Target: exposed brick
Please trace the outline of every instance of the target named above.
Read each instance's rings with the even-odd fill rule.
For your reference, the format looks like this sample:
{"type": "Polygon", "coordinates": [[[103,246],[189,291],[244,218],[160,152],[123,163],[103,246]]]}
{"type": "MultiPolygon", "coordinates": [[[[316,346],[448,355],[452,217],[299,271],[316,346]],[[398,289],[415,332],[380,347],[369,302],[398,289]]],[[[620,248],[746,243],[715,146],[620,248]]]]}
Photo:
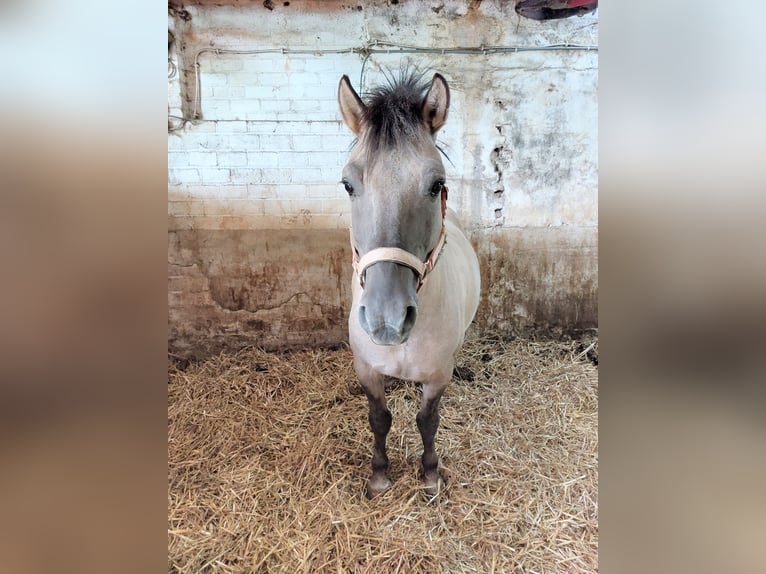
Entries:
{"type": "Polygon", "coordinates": [[[306,65],[306,61],[305,56],[301,55],[300,56],[287,54],[284,59],[283,65],[285,72],[290,73],[300,72],[305,70],[306,65]]]}
{"type": "Polygon", "coordinates": [[[220,121],[218,124],[217,132],[224,133],[243,133],[247,132],[247,122],[243,121],[220,121]]]}
{"type": "Polygon", "coordinates": [[[306,190],[306,186],[301,184],[287,184],[285,185],[279,185],[277,189],[280,198],[292,200],[299,200],[307,198],[306,190]]]}
{"type": "Polygon", "coordinates": [[[181,227],[176,229],[189,229],[189,228],[217,230],[221,229],[223,216],[200,216],[202,217],[188,218],[192,221],[189,222],[190,227],[181,227]]]}
{"type": "Polygon", "coordinates": [[[184,151],[180,152],[168,151],[168,167],[185,167],[189,166],[189,161],[188,154],[184,151]]]}
{"type": "Polygon", "coordinates": [[[263,203],[264,202],[250,199],[231,199],[230,198],[205,202],[204,215],[209,216],[238,215],[253,215],[264,214],[263,203]]]}
{"type": "Polygon", "coordinates": [[[351,145],[354,139],[351,135],[321,135],[321,149],[326,150],[337,150],[345,152],[350,151],[351,145]]]}
{"type": "Polygon", "coordinates": [[[274,119],[283,121],[304,122],[322,122],[328,120],[328,118],[333,117],[337,115],[339,118],[339,113],[330,115],[326,112],[322,111],[305,111],[297,112],[293,110],[284,111],[270,112],[270,113],[274,119]]]}
{"type": "Polygon", "coordinates": [[[259,220],[260,216],[256,215],[225,215],[221,217],[220,224],[220,229],[228,230],[235,229],[254,229],[254,223],[259,220]]]}
{"type": "Polygon", "coordinates": [[[200,181],[200,173],[198,169],[170,168],[168,171],[168,182],[172,184],[195,183],[200,181]]]}
{"type": "Polygon", "coordinates": [[[274,98],[276,87],[269,85],[254,85],[244,86],[245,98],[249,100],[270,99],[274,98]]]}
{"type": "Polygon", "coordinates": [[[261,99],[260,102],[260,109],[262,113],[262,117],[268,116],[266,114],[277,112],[284,112],[290,110],[290,106],[291,102],[289,100],[267,99],[261,99]]]}
{"type": "Polygon", "coordinates": [[[188,212],[188,201],[168,201],[168,215],[175,216],[186,215],[186,216],[190,215],[188,212]]]}
{"type": "Polygon", "coordinates": [[[268,183],[279,184],[292,182],[294,170],[288,169],[283,169],[265,168],[261,170],[262,172],[261,182],[268,183]]]}
{"type": "Polygon", "coordinates": [[[262,114],[259,108],[261,104],[257,101],[253,100],[242,100],[240,101],[232,101],[230,105],[231,107],[231,117],[240,120],[251,120],[260,118],[262,114]]]}
{"type": "Polygon", "coordinates": [[[251,167],[268,168],[276,167],[278,164],[278,154],[274,152],[259,151],[253,152],[247,151],[247,165],[251,167]]]}
{"type": "Polygon", "coordinates": [[[203,152],[189,151],[187,155],[189,165],[197,167],[211,167],[217,165],[216,153],[212,152],[203,152]]]}
{"type": "Polygon", "coordinates": [[[258,133],[262,134],[269,133],[278,133],[277,126],[274,122],[258,121],[247,121],[247,128],[248,132],[258,133]]]}
{"type": "Polygon", "coordinates": [[[195,228],[195,224],[198,218],[194,217],[182,216],[168,215],[168,231],[179,230],[184,230],[191,229],[195,228]]]}
{"type": "Polygon", "coordinates": [[[167,193],[168,201],[172,201],[189,200],[194,196],[189,192],[188,187],[182,184],[169,184],[167,193]]]}
{"type": "Polygon", "coordinates": [[[311,199],[334,198],[338,198],[344,201],[348,201],[347,193],[343,189],[339,182],[341,178],[340,172],[339,172],[335,183],[329,184],[325,184],[317,183],[307,186],[306,196],[311,199]]]}
{"type": "Polygon", "coordinates": [[[265,134],[260,136],[260,143],[262,151],[284,151],[293,149],[292,142],[292,137],[287,135],[279,135],[265,134]]]}
{"type": "Polygon", "coordinates": [[[321,212],[328,214],[345,214],[351,212],[351,201],[347,198],[338,198],[336,199],[324,199],[321,203],[321,212]]]}
{"type": "MultiPolygon", "coordinates": [[[[221,187],[221,191],[220,196],[230,198],[248,198],[247,184],[239,184],[236,182],[231,182],[221,187]]],[[[252,171],[257,172],[257,169],[252,171]]]]}
{"type": "Polygon", "coordinates": [[[302,100],[292,100],[290,103],[290,110],[297,112],[306,112],[321,111],[321,105],[319,100],[314,100],[304,99],[302,100]]]}
{"type": "Polygon", "coordinates": [[[321,149],[320,145],[321,141],[320,137],[315,135],[304,135],[302,136],[295,136],[293,139],[293,148],[297,151],[317,151],[321,149]]]}
{"type": "Polygon", "coordinates": [[[247,165],[247,154],[244,152],[216,152],[217,164],[220,167],[235,167],[247,165]]]}
{"type": "Polygon", "coordinates": [[[216,168],[201,168],[199,171],[203,183],[224,183],[229,181],[230,174],[228,169],[216,168]]]}
{"type": "Polygon", "coordinates": [[[168,133],[168,151],[182,150],[186,150],[188,145],[188,136],[185,136],[178,132],[168,133]]]}
{"type": "Polygon", "coordinates": [[[327,184],[339,181],[341,177],[342,173],[341,174],[342,169],[340,165],[335,166],[329,166],[321,169],[320,177],[315,181],[319,183],[323,183],[327,184]]]}
{"type": "Polygon", "coordinates": [[[254,199],[274,199],[276,192],[274,191],[275,187],[264,183],[260,183],[260,174],[258,179],[259,183],[249,183],[247,186],[247,196],[254,199]]]}
{"type": "Polygon", "coordinates": [[[309,161],[311,154],[306,152],[299,152],[283,151],[278,154],[278,167],[283,168],[305,168],[309,166],[309,161]]]}
{"type": "Polygon", "coordinates": [[[226,148],[220,148],[223,150],[227,148],[232,151],[252,152],[257,151],[261,148],[260,137],[258,134],[247,133],[245,134],[234,134],[226,136],[228,138],[226,148]]]}
{"type": "Polygon", "coordinates": [[[225,86],[229,84],[230,75],[225,73],[211,73],[202,73],[200,80],[203,87],[208,87],[225,86]]]}
{"type": "Polygon", "coordinates": [[[252,54],[243,56],[243,69],[251,73],[271,73],[279,69],[280,66],[276,59],[272,58],[270,54],[252,54]]]}
{"type": "Polygon", "coordinates": [[[318,109],[319,111],[327,113],[328,117],[332,117],[336,114],[339,114],[338,102],[334,99],[328,99],[318,100],[318,109]]]}
{"type": "Polygon", "coordinates": [[[245,87],[254,85],[269,84],[263,81],[263,74],[259,73],[244,71],[232,76],[230,81],[231,85],[241,86],[245,87]]]}
{"type": "Polygon", "coordinates": [[[308,64],[309,69],[313,72],[321,73],[324,72],[335,72],[335,67],[333,58],[326,56],[319,56],[319,57],[312,59],[308,64]]]}
{"type": "Polygon", "coordinates": [[[235,72],[243,69],[243,62],[241,58],[227,57],[225,58],[219,57],[211,60],[209,67],[210,70],[215,73],[224,73],[235,72]]]}
{"type": "Polygon", "coordinates": [[[212,97],[222,99],[244,99],[246,94],[246,88],[242,86],[217,86],[212,88],[212,97]]]}
{"type": "Polygon", "coordinates": [[[230,142],[227,136],[218,134],[196,133],[184,137],[185,149],[192,151],[207,151],[226,150],[230,149],[230,142]]]}
{"type": "Polygon", "coordinates": [[[202,184],[198,181],[194,183],[176,186],[172,186],[172,193],[180,195],[189,198],[200,198],[219,197],[221,194],[221,190],[219,185],[206,185],[202,184]]]}
{"type": "Polygon", "coordinates": [[[342,134],[351,137],[351,133],[339,118],[340,118],[339,112],[337,118],[325,118],[322,120],[309,123],[312,126],[311,133],[320,135],[325,134],[342,134]]]}
{"type": "Polygon", "coordinates": [[[312,228],[319,229],[347,229],[350,224],[350,214],[315,214],[312,219],[312,228]]]}
{"type": "Polygon", "coordinates": [[[309,122],[297,121],[263,121],[259,122],[254,122],[253,131],[258,131],[265,134],[268,133],[288,135],[304,135],[314,133],[315,124],[309,122]]]}
{"type": "Polygon", "coordinates": [[[186,129],[190,133],[210,133],[216,131],[216,121],[196,120],[196,121],[188,123],[186,129]]]}
{"type": "Polygon", "coordinates": [[[298,183],[314,184],[322,181],[322,173],[320,169],[314,168],[298,168],[293,170],[292,179],[293,182],[298,183]]]}
{"type": "Polygon", "coordinates": [[[218,120],[228,118],[230,118],[232,113],[231,106],[231,102],[227,100],[209,98],[204,100],[201,112],[201,116],[209,120],[218,120]]]}
{"type": "Polygon", "coordinates": [[[357,57],[341,56],[333,60],[334,66],[334,70],[339,80],[342,75],[348,75],[353,81],[357,79],[361,71],[361,63],[357,57]]]}
{"type": "Polygon", "coordinates": [[[186,216],[190,217],[199,216],[204,214],[204,209],[205,201],[197,200],[184,200],[180,201],[168,201],[168,214],[176,216],[186,216]]]}
{"type": "Polygon", "coordinates": [[[327,151],[316,151],[307,155],[309,155],[309,167],[316,167],[323,168],[336,167],[339,171],[344,164],[344,157],[339,152],[327,151]]]}
{"type": "Polygon", "coordinates": [[[321,213],[321,202],[317,201],[282,199],[276,199],[274,200],[263,200],[264,209],[264,213],[268,215],[288,216],[304,212],[305,214],[314,213],[321,213]]]}
{"type": "Polygon", "coordinates": [[[257,182],[262,180],[262,170],[255,168],[229,168],[229,182],[232,184],[241,184],[246,185],[253,182],[257,182]]]}

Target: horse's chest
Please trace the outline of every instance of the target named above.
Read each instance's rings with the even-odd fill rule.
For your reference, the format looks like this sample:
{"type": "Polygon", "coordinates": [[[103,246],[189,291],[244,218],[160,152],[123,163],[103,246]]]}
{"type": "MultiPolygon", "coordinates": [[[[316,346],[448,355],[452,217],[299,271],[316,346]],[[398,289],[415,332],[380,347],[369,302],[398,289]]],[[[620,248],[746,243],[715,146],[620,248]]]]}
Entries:
{"type": "Polygon", "coordinates": [[[405,344],[390,346],[381,346],[373,344],[366,333],[359,327],[357,322],[352,321],[350,327],[350,339],[352,350],[356,358],[361,360],[376,371],[387,376],[414,381],[425,381],[443,370],[446,364],[450,364],[454,349],[451,345],[445,346],[443,341],[434,336],[422,337],[416,331],[405,344]]]}
{"type": "Polygon", "coordinates": [[[408,342],[394,347],[385,347],[367,348],[361,352],[366,361],[377,371],[387,376],[414,381],[422,381],[429,378],[435,369],[432,357],[423,357],[417,349],[408,342]]]}

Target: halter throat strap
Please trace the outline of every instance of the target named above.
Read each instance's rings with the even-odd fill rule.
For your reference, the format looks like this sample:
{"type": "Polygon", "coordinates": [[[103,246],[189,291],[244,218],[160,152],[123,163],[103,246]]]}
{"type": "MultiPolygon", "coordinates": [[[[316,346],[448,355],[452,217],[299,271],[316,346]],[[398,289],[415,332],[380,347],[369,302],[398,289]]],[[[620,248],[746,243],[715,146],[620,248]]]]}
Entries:
{"type": "Polygon", "coordinates": [[[419,293],[423,286],[429,273],[433,270],[446,242],[446,229],[445,225],[446,205],[448,191],[445,185],[441,193],[442,223],[437,242],[424,261],[404,249],[393,247],[382,247],[373,249],[360,257],[353,240],[353,228],[349,228],[352,253],[352,266],[359,279],[360,285],[364,290],[366,269],[372,265],[379,262],[388,261],[403,265],[412,269],[418,275],[418,284],[415,292],[419,293]]]}

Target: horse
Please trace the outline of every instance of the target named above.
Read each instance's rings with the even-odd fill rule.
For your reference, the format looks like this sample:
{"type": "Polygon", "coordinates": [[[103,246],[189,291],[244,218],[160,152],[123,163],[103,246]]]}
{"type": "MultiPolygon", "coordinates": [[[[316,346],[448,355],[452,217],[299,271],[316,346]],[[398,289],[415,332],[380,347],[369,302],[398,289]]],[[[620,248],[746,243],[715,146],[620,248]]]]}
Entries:
{"type": "Polygon", "coordinates": [[[429,82],[422,73],[403,71],[398,78],[389,77],[389,82],[372,90],[364,102],[344,74],[339,82],[338,103],[344,123],[356,137],[340,180],[351,201],[352,301],[348,323],[354,369],[368,401],[370,427],[374,437],[371,477],[366,482],[366,496],[371,499],[391,487],[386,442],[392,419],[385,397],[386,382],[394,378],[422,384],[422,398],[416,421],[422,439],[421,476],[427,496],[436,496],[445,485],[435,448],[440,399],[451,378],[456,357],[479,305],[480,275],[478,258],[454,211],[447,207],[448,187],[436,135],[447,119],[450,100],[449,86],[443,76],[436,72],[429,82]]]}

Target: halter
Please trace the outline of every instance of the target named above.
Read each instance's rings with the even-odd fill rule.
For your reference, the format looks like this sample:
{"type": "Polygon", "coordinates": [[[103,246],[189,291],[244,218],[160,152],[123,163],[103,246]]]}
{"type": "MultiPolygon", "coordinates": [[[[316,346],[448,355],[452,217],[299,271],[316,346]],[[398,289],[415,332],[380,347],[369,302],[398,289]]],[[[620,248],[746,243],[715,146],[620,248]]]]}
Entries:
{"type": "Polygon", "coordinates": [[[418,276],[418,284],[415,292],[419,293],[424,284],[428,274],[433,270],[446,242],[446,229],[445,225],[446,205],[448,192],[447,187],[443,186],[441,197],[442,224],[438,239],[434,247],[429,253],[425,261],[420,260],[417,256],[403,249],[394,247],[379,247],[371,250],[361,257],[354,243],[353,236],[353,229],[349,228],[352,253],[352,265],[359,278],[360,285],[364,290],[366,269],[375,263],[383,261],[389,261],[404,265],[412,269],[418,276]]]}

